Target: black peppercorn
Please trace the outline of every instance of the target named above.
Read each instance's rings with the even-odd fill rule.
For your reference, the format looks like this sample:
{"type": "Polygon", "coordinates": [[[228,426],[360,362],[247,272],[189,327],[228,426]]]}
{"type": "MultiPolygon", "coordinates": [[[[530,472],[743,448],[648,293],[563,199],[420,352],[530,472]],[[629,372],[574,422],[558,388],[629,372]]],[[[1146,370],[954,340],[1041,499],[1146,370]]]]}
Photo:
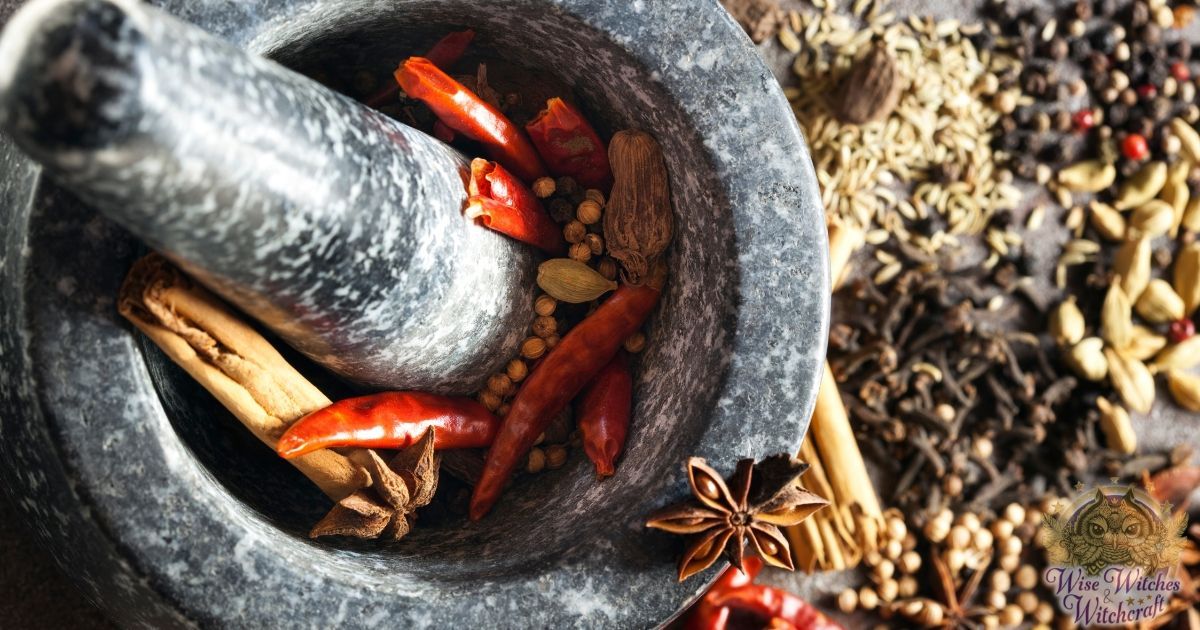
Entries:
{"type": "Polygon", "coordinates": [[[1105,74],[1111,69],[1111,62],[1106,54],[1098,50],[1092,52],[1088,58],[1088,65],[1091,74],[1105,74]]]}
{"type": "Polygon", "coordinates": [[[1086,21],[1093,17],[1093,8],[1091,0],[1076,0],[1073,8],[1074,14],[1077,19],[1086,21]]]}
{"type": "Polygon", "coordinates": [[[1026,106],[1020,106],[1015,109],[1013,114],[1015,119],[1021,127],[1028,127],[1032,121],[1035,111],[1033,108],[1026,106]]]}
{"type": "Polygon", "coordinates": [[[1070,57],[1076,61],[1081,63],[1087,60],[1092,51],[1091,43],[1086,38],[1077,38],[1071,40],[1069,44],[1069,51],[1070,57]]]}
{"type": "Polygon", "coordinates": [[[1020,138],[1019,134],[1013,133],[1009,133],[998,136],[997,140],[997,148],[1004,151],[1011,152],[1017,151],[1020,147],[1020,138]]]}
{"type": "Polygon", "coordinates": [[[1050,57],[1056,60],[1061,60],[1066,58],[1069,53],[1069,46],[1065,38],[1058,36],[1060,37],[1055,37],[1048,43],[1048,53],[1050,57]]]}
{"type": "Polygon", "coordinates": [[[1140,162],[1123,158],[1118,163],[1118,172],[1124,177],[1130,177],[1139,170],[1141,166],[1140,162]]]}
{"type": "Polygon", "coordinates": [[[1055,166],[1059,166],[1074,162],[1076,154],[1077,142],[1055,142],[1045,149],[1040,156],[1042,160],[1055,166]]]}
{"type": "Polygon", "coordinates": [[[1019,148],[1025,153],[1031,156],[1037,154],[1043,149],[1046,144],[1047,140],[1045,135],[1040,133],[1026,133],[1020,135],[1019,148]]]}
{"type": "Polygon", "coordinates": [[[1135,131],[1147,139],[1149,139],[1153,137],[1155,129],[1155,124],[1153,120],[1147,117],[1144,117],[1137,120],[1137,127],[1135,131]]]}
{"type": "Polygon", "coordinates": [[[1140,34],[1140,40],[1150,46],[1158,44],[1162,39],[1162,28],[1153,22],[1149,22],[1141,27],[1140,34]]]}
{"type": "Polygon", "coordinates": [[[1168,48],[1169,55],[1174,58],[1185,62],[1192,56],[1192,46],[1189,40],[1185,39],[1180,39],[1170,44],[1168,48]]]}
{"type": "Polygon", "coordinates": [[[1129,111],[1128,107],[1120,103],[1114,103],[1107,108],[1106,119],[1107,123],[1111,125],[1120,126],[1126,123],[1129,118],[1129,111]]]}
{"type": "Polygon", "coordinates": [[[1017,159],[1014,171],[1020,177],[1026,179],[1033,179],[1036,177],[1037,163],[1034,157],[1025,153],[1017,159]]]}
{"type": "Polygon", "coordinates": [[[1092,46],[1098,51],[1107,55],[1113,53],[1118,45],[1121,41],[1120,32],[1111,27],[1102,27],[1093,32],[1091,37],[1092,41],[1092,46]]]}
{"type": "Polygon", "coordinates": [[[991,50],[995,47],[996,39],[995,34],[989,29],[985,28],[972,35],[968,38],[977,50],[984,51],[991,50]]]}
{"type": "Polygon", "coordinates": [[[1016,120],[1010,115],[1007,115],[1000,118],[999,125],[1003,133],[1007,134],[1015,132],[1018,127],[1016,120]]]}
{"type": "Polygon", "coordinates": [[[1146,24],[1150,21],[1150,13],[1149,8],[1145,3],[1136,1],[1129,6],[1129,14],[1126,19],[1129,25],[1136,28],[1146,24]]]}

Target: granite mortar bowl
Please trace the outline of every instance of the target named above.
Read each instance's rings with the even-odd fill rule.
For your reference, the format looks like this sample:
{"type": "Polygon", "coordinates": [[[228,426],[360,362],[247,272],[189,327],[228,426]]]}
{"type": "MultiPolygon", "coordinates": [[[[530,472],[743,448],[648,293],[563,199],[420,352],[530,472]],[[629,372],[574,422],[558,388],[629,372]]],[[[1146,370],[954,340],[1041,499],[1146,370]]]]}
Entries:
{"type": "MultiPolygon", "coordinates": [[[[309,542],[304,533],[328,505],[302,478],[239,428],[230,416],[115,314],[114,295],[129,265],[144,250],[131,236],[48,182],[0,135],[0,262],[4,298],[0,303],[0,436],[3,486],[62,566],[119,621],[131,626],[329,627],[416,626],[644,627],[664,623],[696,596],[717,570],[678,585],[673,574],[678,541],[643,528],[644,514],[684,495],[682,462],[695,453],[730,471],[735,459],[798,450],[815,397],[828,319],[826,247],[818,190],[807,150],[781,91],[741,31],[712,0],[613,3],[596,0],[435,0],[211,3],[168,0],[159,4],[178,16],[301,72],[379,68],[461,26],[476,28],[478,46],[507,59],[549,71],[572,86],[605,131],[639,126],[663,143],[671,178],[677,232],[669,260],[671,277],[636,373],[634,424],[617,476],[600,483],[579,451],[558,471],[518,480],[487,519],[419,529],[399,544],[309,542]]],[[[341,384],[322,381],[332,394],[344,393],[341,384]]],[[[0,0],[0,15],[10,14],[14,4],[0,0]]]]}

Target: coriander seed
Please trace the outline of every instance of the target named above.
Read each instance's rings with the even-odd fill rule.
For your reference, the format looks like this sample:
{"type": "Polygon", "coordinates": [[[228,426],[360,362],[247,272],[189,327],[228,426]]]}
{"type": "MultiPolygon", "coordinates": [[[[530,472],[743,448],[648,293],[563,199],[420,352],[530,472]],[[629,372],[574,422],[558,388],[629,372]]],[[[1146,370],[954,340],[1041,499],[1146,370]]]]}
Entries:
{"type": "Polygon", "coordinates": [[[1016,597],[1015,603],[1024,613],[1029,614],[1033,613],[1036,609],[1039,602],[1037,594],[1032,591],[1027,590],[1019,593],[1016,597]]]}
{"type": "Polygon", "coordinates": [[[488,390],[483,390],[478,395],[478,401],[489,411],[494,412],[502,403],[500,396],[488,390]]]}
{"type": "Polygon", "coordinates": [[[606,201],[604,193],[597,189],[587,189],[585,192],[585,199],[592,201],[602,207],[605,205],[606,201]]]}
{"type": "Polygon", "coordinates": [[[547,348],[547,341],[535,336],[529,337],[520,345],[520,351],[522,356],[527,359],[537,359],[544,355],[547,348]]]}
{"type": "Polygon", "coordinates": [[[604,242],[603,237],[598,234],[590,233],[584,238],[584,243],[589,247],[591,254],[598,256],[604,253],[604,242]]]}
{"type": "Polygon", "coordinates": [[[561,339],[561,337],[557,334],[548,336],[545,340],[545,344],[547,349],[552,349],[557,346],[561,339]]]}
{"type": "Polygon", "coordinates": [[[492,375],[489,379],[487,385],[487,389],[498,396],[503,397],[509,395],[513,390],[513,381],[504,373],[498,373],[492,375]]]}
{"type": "Polygon", "coordinates": [[[1010,503],[1004,510],[1004,518],[1015,526],[1025,522],[1026,512],[1023,506],[1017,503],[1010,503]]]}
{"type": "Polygon", "coordinates": [[[844,613],[852,613],[858,608],[858,593],[854,589],[848,588],[840,592],[837,598],[837,607],[844,613]]]}
{"type": "Polygon", "coordinates": [[[859,606],[864,610],[870,611],[875,609],[878,605],[879,601],[878,595],[874,589],[868,586],[865,586],[859,589],[858,596],[859,606]]]}
{"type": "Polygon", "coordinates": [[[1024,614],[1021,608],[1013,604],[1009,604],[1002,609],[999,616],[999,621],[1002,626],[1018,626],[1024,619],[1024,614]]]}
{"type": "Polygon", "coordinates": [[[916,578],[910,575],[902,576],[898,581],[898,596],[904,598],[913,597],[917,592],[919,588],[919,584],[916,579],[916,578]]]}
{"type": "Polygon", "coordinates": [[[880,582],[878,586],[878,595],[883,602],[891,602],[895,600],[899,593],[899,586],[897,581],[893,579],[885,579],[880,582]]]}
{"type": "Polygon", "coordinates": [[[546,467],[552,470],[557,469],[564,465],[567,457],[567,452],[564,446],[558,444],[549,446],[546,450],[546,467]]]}
{"type": "Polygon", "coordinates": [[[592,225],[600,221],[602,214],[602,210],[600,204],[595,201],[589,199],[580,203],[576,210],[576,216],[577,220],[586,225],[592,225]]]}
{"type": "Polygon", "coordinates": [[[1014,577],[1016,586],[1022,589],[1030,590],[1036,587],[1038,579],[1037,570],[1031,565],[1026,564],[1019,567],[1014,577]]]}
{"type": "Polygon", "coordinates": [[[556,189],[555,181],[549,177],[542,177],[534,181],[532,189],[535,195],[539,198],[545,199],[551,196],[555,193],[556,189]]]}
{"type": "Polygon", "coordinates": [[[571,220],[563,229],[564,238],[568,243],[577,244],[583,241],[587,233],[586,226],[577,220],[571,220]]]}
{"type": "Polygon", "coordinates": [[[534,319],[531,329],[535,335],[544,339],[556,333],[557,331],[557,322],[554,317],[546,316],[540,316],[534,319]]]}
{"type": "Polygon", "coordinates": [[[557,300],[551,296],[547,295],[541,295],[535,300],[534,309],[535,313],[540,316],[550,316],[555,312],[557,305],[557,300]]]}
{"type": "Polygon", "coordinates": [[[597,264],[597,270],[602,276],[608,280],[616,280],[618,273],[617,263],[611,258],[606,256],[597,264]]]}
{"type": "Polygon", "coordinates": [[[999,592],[1006,593],[1011,589],[1012,585],[1011,575],[1007,572],[1002,570],[996,570],[991,573],[990,580],[990,584],[992,589],[999,592]]]}
{"type": "Polygon", "coordinates": [[[638,332],[626,339],[623,346],[626,351],[635,354],[639,353],[645,348],[646,338],[644,333],[638,332]]]}
{"type": "Polygon", "coordinates": [[[545,468],[546,460],[546,456],[542,449],[535,447],[530,450],[527,460],[526,467],[526,471],[531,474],[535,474],[540,472],[545,468]]]}
{"type": "Polygon", "coordinates": [[[528,366],[522,359],[513,359],[506,365],[506,374],[513,383],[522,381],[528,374],[528,366]]]}
{"type": "Polygon", "coordinates": [[[504,403],[499,406],[495,412],[496,415],[502,418],[506,416],[511,409],[511,405],[507,403],[504,403]]]}
{"type": "Polygon", "coordinates": [[[568,257],[579,262],[585,263],[589,261],[592,256],[592,251],[588,244],[584,242],[576,242],[570,246],[568,253],[568,257]]]}

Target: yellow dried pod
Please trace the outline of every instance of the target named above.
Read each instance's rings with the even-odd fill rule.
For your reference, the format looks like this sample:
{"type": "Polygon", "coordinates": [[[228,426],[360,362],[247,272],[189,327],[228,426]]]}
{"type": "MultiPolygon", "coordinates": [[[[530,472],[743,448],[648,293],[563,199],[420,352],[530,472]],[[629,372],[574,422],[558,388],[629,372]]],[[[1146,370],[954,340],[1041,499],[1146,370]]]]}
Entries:
{"type": "Polygon", "coordinates": [[[1200,376],[1172,369],[1167,376],[1168,388],[1177,404],[1190,411],[1200,412],[1200,376]]]}
{"type": "Polygon", "coordinates": [[[1190,191],[1186,181],[1169,181],[1160,195],[1160,199],[1172,207],[1173,215],[1172,224],[1169,233],[1172,237],[1176,236],[1181,225],[1190,199],[1190,191]]]}
{"type": "Polygon", "coordinates": [[[1155,397],[1155,385],[1153,376],[1145,364],[1138,360],[1122,356],[1111,348],[1105,348],[1104,355],[1108,363],[1109,379],[1113,387],[1129,409],[1142,414],[1150,413],[1155,397]]]}
{"type": "Polygon", "coordinates": [[[1151,367],[1157,372],[1164,372],[1177,369],[1190,369],[1200,364],[1200,335],[1194,335],[1184,340],[1166,348],[1155,357],[1151,367]]]}
{"type": "Polygon", "coordinates": [[[1107,204],[1093,200],[1090,204],[1090,221],[1101,237],[1109,241],[1117,242],[1124,241],[1127,229],[1125,217],[1119,212],[1107,204]]]}
{"type": "Polygon", "coordinates": [[[1180,140],[1181,148],[1181,153],[1193,164],[1200,165],[1200,135],[1184,118],[1178,117],[1171,121],[1170,126],[1173,135],[1180,140]]]}
{"type": "Polygon", "coordinates": [[[1131,304],[1118,281],[1116,278],[1110,286],[1102,306],[1101,315],[1101,336],[1105,342],[1116,348],[1120,348],[1127,345],[1132,324],[1132,311],[1131,304]]]}
{"type": "Polygon", "coordinates": [[[1191,317],[1200,305],[1200,243],[1192,243],[1182,248],[1176,257],[1173,281],[1173,287],[1184,303],[1184,315],[1191,317]]]}
{"type": "Polygon", "coordinates": [[[576,260],[565,258],[558,258],[545,261],[538,267],[537,283],[542,290],[559,301],[570,303],[583,303],[596,299],[602,295],[617,288],[617,282],[605,278],[589,266],[576,260]]]}
{"type": "Polygon", "coordinates": [[[1122,278],[1120,284],[1126,296],[1131,302],[1136,301],[1150,280],[1151,266],[1151,243],[1149,238],[1142,237],[1125,242],[1116,252],[1112,269],[1122,278]]]}
{"type": "Polygon", "coordinates": [[[1184,210],[1182,218],[1181,227],[1186,230],[1193,232],[1200,232],[1200,196],[1189,198],[1184,210]]]}
{"type": "Polygon", "coordinates": [[[1102,191],[1110,187],[1116,179],[1116,169],[1113,164],[1104,162],[1100,160],[1085,160],[1063,169],[1058,173],[1057,182],[1070,191],[1094,193],[1102,191]]]}
{"type": "Polygon", "coordinates": [[[1168,167],[1164,161],[1152,161],[1142,167],[1131,177],[1124,182],[1119,189],[1114,205],[1117,210],[1125,210],[1140,206],[1157,197],[1167,181],[1168,167]]]}
{"type": "Polygon", "coordinates": [[[1092,381],[1101,381],[1108,375],[1108,362],[1103,353],[1104,343],[1102,339],[1095,337],[1091,337],[1082,340],[1070,349],[1065,355],[1065,360],[1069,367],[1080,377],[1092,381]]]}
{"type": "Polygon", "coordinates": [[[1175,213],[1173,207],[1167,202],[1155,199],[1138,206],[1131,216],[1129,224],[1130,228],[1137,231],[1140,235],[1151,238],[1163,235],[1172,229],[1175,222],[1175,213]]]}
{"type": "Polygon", "coordinates": [[[1058,343],[1064,346],[1074,345],[1082,339],[1085,333],[1086,324],[1084,316],[1077,304],[1074,296],[1070,296],[1056,307],[1050,316],[1049,327],[1052,335],[1058,343]]]}
{"type": "Polygon", "coordinates": [[[1135,306],[1137,313],[1143,318],[1153,324],[1165,324],[1182,318],[1184,314],[1184,302],[1174,290],[1169,283],[1161,279],[1152,279],[1139,298],[1135,306]]]}
{"type": "Polygon", "coordinates": [[[1105,437],[1105,442],[1110,449],[1125,454],[1132,454],[1136,449],[1137,441],[1130,416],[1122,406],[1114,404],[1106,398],[1097,398],[1097,407],[1100,413],[1100,427],[1105,437]]]}
{"type": "Polygon", "coordinates": [[[1127,343],[1124,347],[1117,348],[1119,352],[1125,356],[1142,361],[1149,361],[1167,345],[1167,338],[1144,326],[1136,325],[1131,329],[1127,343]]]}
{"type": "Polygon", "coordinates": [[[1169,165],[1168,178],[1168,183],[1171,184],[1182,182],[1186,182],[1187,178],[1190,173],[1192,166],[1187,160],[1177,160],[1169,165]]]}

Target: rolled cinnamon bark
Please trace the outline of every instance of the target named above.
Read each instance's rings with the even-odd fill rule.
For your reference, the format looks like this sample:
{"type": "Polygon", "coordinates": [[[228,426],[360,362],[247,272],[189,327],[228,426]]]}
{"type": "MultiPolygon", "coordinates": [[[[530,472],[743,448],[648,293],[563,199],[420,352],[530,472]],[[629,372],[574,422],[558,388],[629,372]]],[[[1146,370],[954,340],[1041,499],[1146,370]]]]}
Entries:
{"type": "MultiPolygon", "coordinates": [[[[329,405],[331,401],[284,359],[265,338],[236,316],[213,295],[189,279],[158,254],[150,254],[134,264],[121,288],[118,303],[118,311],[132,323],[238,418],[257,437],[273,451],[277,440],[291,423],[309,413],[329,405]]],[[[370,483],[370,478],[346,457],[330,449],[288,460],[335,502],[370,483]]]]}
{"type": "MultiPolygon", "coordinates": [[[[829,365],[826,361],[808,433],[802,446],[801,458],[813,467],[802,481],[806,488],[832,501],[830,508],[813,516],[811,525],[789,528],[788,533],[798,565],[809,570],[837,570],[857,566],[863,555],[879,548],[884,519],[878,499],[854,435],[847,412],[829,365]]],[[[830,222],[828,226],[832,287],[835,291],[848,273],[850,260],[865,239],[862,230],[839,222],[830,222]]]]}

